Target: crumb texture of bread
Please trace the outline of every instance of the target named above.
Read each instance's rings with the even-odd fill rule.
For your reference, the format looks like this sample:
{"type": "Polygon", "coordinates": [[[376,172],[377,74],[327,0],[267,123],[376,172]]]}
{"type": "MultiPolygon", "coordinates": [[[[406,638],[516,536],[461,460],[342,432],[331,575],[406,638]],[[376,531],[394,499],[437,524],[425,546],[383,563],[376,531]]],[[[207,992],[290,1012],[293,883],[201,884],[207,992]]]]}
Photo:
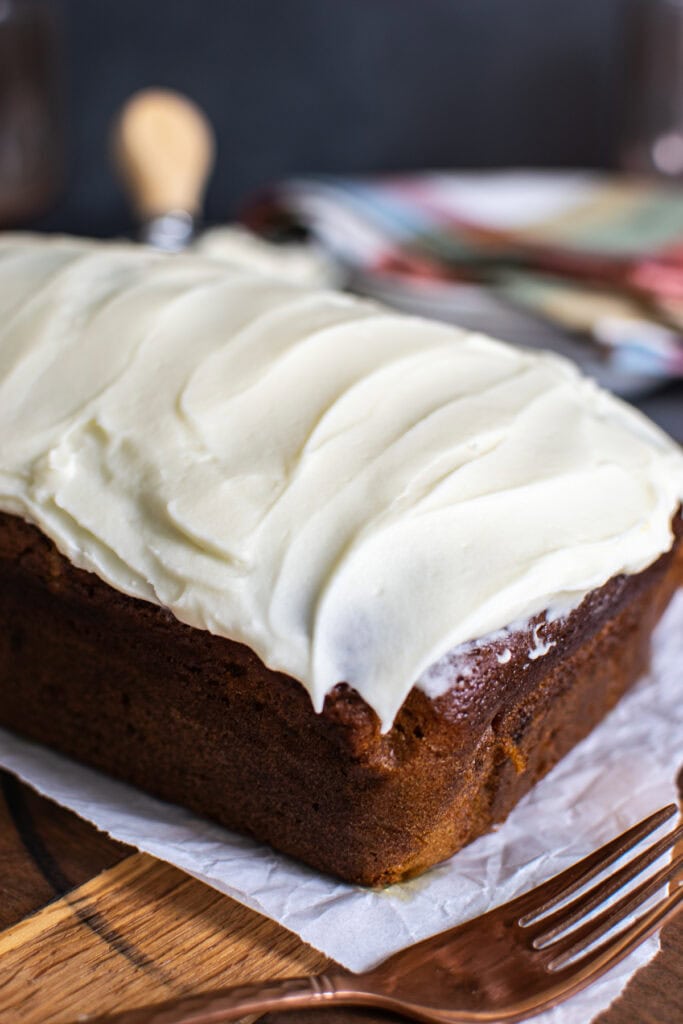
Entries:
{"type": "Polygon", "coordinates": [[[452,686],[435,701],[413,688],[389,732],[382,734],[377,716],[353,690],[342,684],[329,694],[322,714],[315,714],[306,690],[295,680],[268,669],[247,646],[184,625],[160,607],[122,595],[91,574],[73,567],[38,530],[15,516],[0,513],[0,725],[258,839],[321,870],[354,883],[381,886],[421,873],[504,819],[522,795],[598,723],[647,667],[652,630],[681,578],[680,523],[675,547],[641,574],[616,578],[590,595],[567,619],[546,623],[539,618],[501,642],[477,647],[466,666],[454,657],[452,686]],[[546,654],[529,658],[541,634],[546,654]]]}

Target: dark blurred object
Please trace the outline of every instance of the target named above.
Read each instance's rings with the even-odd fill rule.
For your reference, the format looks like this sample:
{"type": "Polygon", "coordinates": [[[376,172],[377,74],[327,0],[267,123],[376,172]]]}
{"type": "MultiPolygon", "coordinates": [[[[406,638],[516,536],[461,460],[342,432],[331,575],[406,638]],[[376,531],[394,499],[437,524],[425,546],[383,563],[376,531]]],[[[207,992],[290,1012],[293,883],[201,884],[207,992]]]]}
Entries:
{"type": "Polygon", "coordinates": [[[683,178],[683,0],[637,0],[631,6],[627,28],[626,99],[621,160],[623,166],[631,172],[656,173],[669,178],[683,178]]]}
{"type": "Polygon", "coordinates": [[[62,147],[60,106],[59,41],[54,8],[37,0],[0,0],[0,227],[16,225],[45,211],[54,198],[62,176],[62,147]]]}
{"type": "Polygon", "coordinates": [[[322,3],[318,0],[199,0],[52,0],[62,15],[67,56],[68,183],[58,207],[36,227],[104,236],[131,231],[130,212],[107,159],[107,127],[130,93],[154,85],[179,90],[203,107],[216,131],[218,157],[204,209],[209,223],[229,220],[255,190],[294,174],[309,172],[351,174],[431,167],[572,167],[613,165],[616,154],[620,59],[619,41],[625,0],[576,0],[549,4],[548,0],[362,0],[322,3]]]}

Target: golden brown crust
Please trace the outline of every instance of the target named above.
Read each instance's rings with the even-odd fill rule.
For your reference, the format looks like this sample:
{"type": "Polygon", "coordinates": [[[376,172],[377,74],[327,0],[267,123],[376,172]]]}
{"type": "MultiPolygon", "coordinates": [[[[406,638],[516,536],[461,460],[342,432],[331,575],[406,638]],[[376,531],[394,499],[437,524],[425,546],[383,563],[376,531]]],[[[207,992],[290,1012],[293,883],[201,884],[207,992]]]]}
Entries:
{"type": "Polygon", "coordinates": [[[314,714],[307,692],[294,680],[266,668],[246,646],[183,625],[162,608],[118,594],[92,574],[74,568],[36,528],[11,515],[0,516],[0,724],[260,839],[323,870],[362,884],[385,884],[423,871],[504,818],[520,797],[602,718],[647,666],[651,630],[681,578],[680,527],[675,548],[640,575],[616,578],[592,595],[565,620],[546,624],[541,616],[524,629],[452,660],[452,686],[435,701],[416,689],[411,692],[390,732],[382,736],[375,713],[344,683],[327,697],[323,714],[314,714]],[[530,661],[534,628],[550,648],[544,656],[530,661]],[[512,652],[506,665],[497,660],[504,647],[512,652]]]}

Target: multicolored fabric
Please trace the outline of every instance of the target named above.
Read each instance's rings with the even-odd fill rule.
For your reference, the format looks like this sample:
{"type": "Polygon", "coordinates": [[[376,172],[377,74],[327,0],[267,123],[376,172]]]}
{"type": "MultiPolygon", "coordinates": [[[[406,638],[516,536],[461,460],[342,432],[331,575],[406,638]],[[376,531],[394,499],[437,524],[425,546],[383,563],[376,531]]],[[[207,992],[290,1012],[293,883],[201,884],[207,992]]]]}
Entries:
{"type": "Polygon", "coordinates": [[[528,172],[438,173],[362,179],[310,177],[284,181],[246,210],[246,220],[258,230],[292,222],[304,227],[341,261],[369,281],[389,278],[426,288],[436,280],[458,286],[475,283],[600,345],[602,356],[624,369],[661,378],[683,376],[683,189],[650,182],[585,173],[528,172]]]}

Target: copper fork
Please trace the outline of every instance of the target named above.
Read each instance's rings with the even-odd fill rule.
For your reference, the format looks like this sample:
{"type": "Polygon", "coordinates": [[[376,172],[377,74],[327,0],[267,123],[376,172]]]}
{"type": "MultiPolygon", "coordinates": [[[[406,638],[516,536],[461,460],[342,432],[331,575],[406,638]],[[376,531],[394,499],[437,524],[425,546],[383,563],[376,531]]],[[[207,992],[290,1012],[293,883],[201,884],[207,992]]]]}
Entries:
{"type": "Polygon", "coordinates": [[[663,867],[647,874],[647,870],[683,837],[683,823],[583,891],[586,886],[654,833],[677,812],[674,804],[663,808],[544,884],[483,916],[425,940],[394,955],[367,973],[355,974],[340,969],[319,976],[281,980],[205,993],[97,1019],[108,1024],[217,1024],[271,1011],[337,1004],[373,1006],[436,1024],[470,1024],[474,1022],[517,1021],[551,1007],[584,987],[616,963],[665,922],[683,900],[683,851],[679,850],[663,867]],[[615,901],[616,893],[640,879],[615,901]]]}

